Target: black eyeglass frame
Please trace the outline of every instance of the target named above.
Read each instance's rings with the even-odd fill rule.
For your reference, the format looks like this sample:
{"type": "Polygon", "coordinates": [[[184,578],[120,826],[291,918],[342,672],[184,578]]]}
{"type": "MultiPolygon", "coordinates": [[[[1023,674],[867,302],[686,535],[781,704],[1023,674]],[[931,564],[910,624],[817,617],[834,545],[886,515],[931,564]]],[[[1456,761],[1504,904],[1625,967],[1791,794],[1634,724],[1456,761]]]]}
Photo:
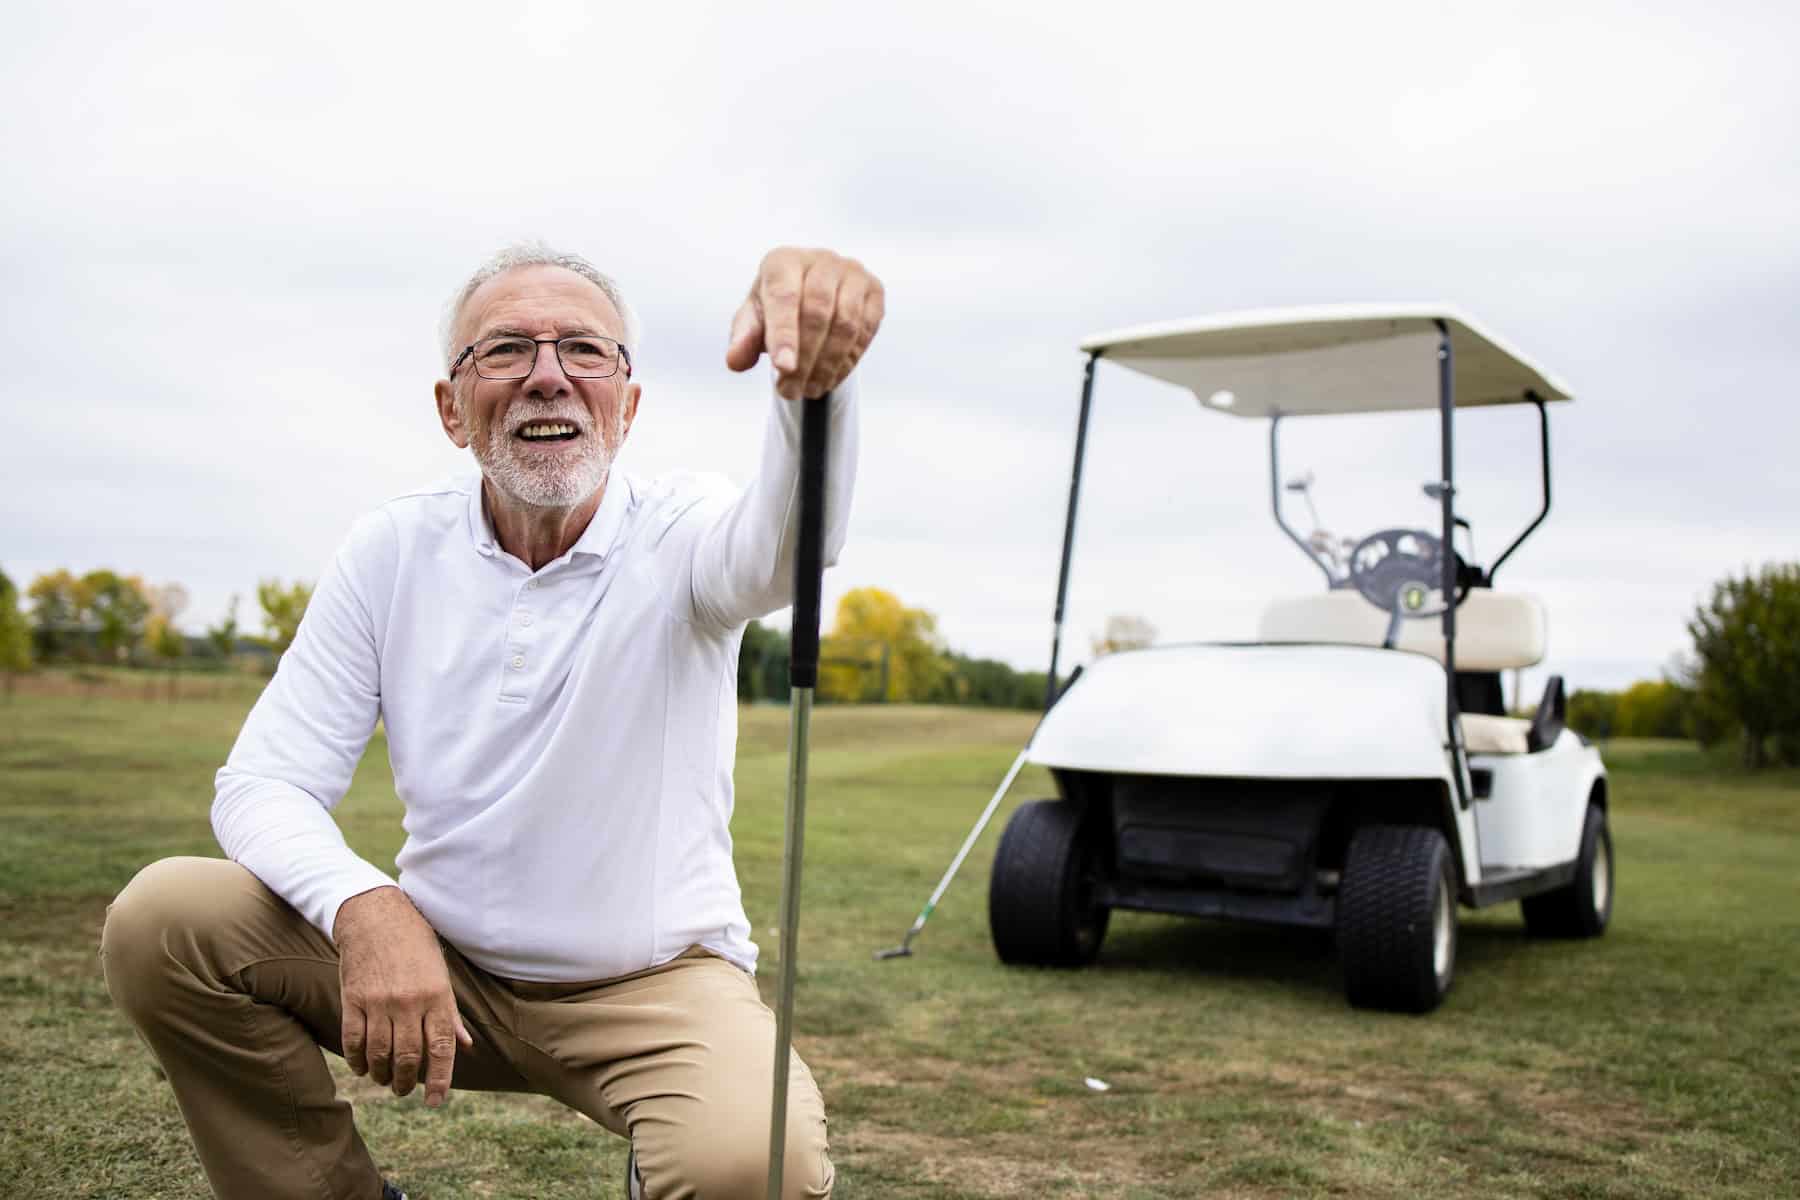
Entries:
{"type": "MultiPolygon", "coordinates": [[[[628,348],[619,340],[606,335],[590,334],[576,334],[554,339],[526,338],[522,336],[501,334],[467,345],[454,361],[449,370],[448,377],[452,378],[465,360],[471,358],[476,346],[488,342],[501,340],[530,341],[536,346],[548,344],[556,347],[555,356],[560,368],[569,379],[604,379],[614,377],[620,373],[617,369],[606,375],[577,375],[570,371],[561,354],[561,346],[564,341],[579,340],[594,341],[599,340],[611,342],[617,348],[626,379],[631,377],[632,364],[628,348]]],[[[535,366],[536,349],[531,365],[523,375],[499,377],[490,377],[481,373],[478,360],[473,364],[478,377],[492,381],[515,381],[529,377],[535,366]]]]}

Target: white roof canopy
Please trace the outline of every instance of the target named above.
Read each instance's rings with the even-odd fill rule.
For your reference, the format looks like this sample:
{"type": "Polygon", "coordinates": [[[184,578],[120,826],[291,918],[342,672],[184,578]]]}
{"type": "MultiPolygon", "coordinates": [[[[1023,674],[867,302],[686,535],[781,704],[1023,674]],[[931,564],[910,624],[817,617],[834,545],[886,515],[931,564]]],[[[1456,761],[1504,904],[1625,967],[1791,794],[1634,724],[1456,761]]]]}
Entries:
{"type": "Polygon", "coordinates": [[[1437,409],[1439,401],[1437,321],[1443,322],[1452,342],[1454,402],[1459,407],[1570,400],[1567,387],[1447,306],[1355,304],[1233,312],[1125,329],[1088,338],[1080,348],[1132,369],[1190,389],[1205,407],[1236,416],[1313,415],[1437,409]]]}

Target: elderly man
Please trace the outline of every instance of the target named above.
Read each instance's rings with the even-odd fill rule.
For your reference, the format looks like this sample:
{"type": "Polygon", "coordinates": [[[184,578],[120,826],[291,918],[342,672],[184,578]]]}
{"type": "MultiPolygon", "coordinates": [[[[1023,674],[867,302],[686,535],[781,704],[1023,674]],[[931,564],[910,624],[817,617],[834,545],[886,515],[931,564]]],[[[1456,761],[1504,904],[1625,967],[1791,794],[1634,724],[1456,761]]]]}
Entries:
{"type": "MultiPolygon", "coordinates": [[[[300,631],[218,775],[212,827],[229,859],[169,859],[143,869],[110,907],[102,944],[107,985],[167,1073],[213,1189],[219,1196],[367,1200],[401,1194],[381,1179],[318,1048],[340,1052],[354,1071],[438,1107],[453,1087],[549,1094],[633,1142],[633,1190],[661,1198],[756,1196],[765,1184],[774,1023],[751,979],[756,958],[730,854],[736,660],[744,624],[790,602],[800,398],[834,390],[826,560],[843,545],[857,437],[851,373],[883,318],[883,288],[860,264],[825,251],[779,249],[766,256],[731,329],[725,362],[741,372],[769,353],[775,384],[758,474],[741,495],[694,475],[645,481],[611,469],[639,408],[635,319],[613,282],[582,259],[531,244],[501,252],[463,287],[450,311],[436,411],[450,440],[473,451],[480,476],[395,499],[358,522],[319,583],[300,631]],[[350,851],[331,816],[379,719],[384,723],[406,831],[397,882],[350,851]]],[[[826,1196],[833,1186],[820,1093],[794,1057],[785,1174],[789,1196],[826,1196]]]]}

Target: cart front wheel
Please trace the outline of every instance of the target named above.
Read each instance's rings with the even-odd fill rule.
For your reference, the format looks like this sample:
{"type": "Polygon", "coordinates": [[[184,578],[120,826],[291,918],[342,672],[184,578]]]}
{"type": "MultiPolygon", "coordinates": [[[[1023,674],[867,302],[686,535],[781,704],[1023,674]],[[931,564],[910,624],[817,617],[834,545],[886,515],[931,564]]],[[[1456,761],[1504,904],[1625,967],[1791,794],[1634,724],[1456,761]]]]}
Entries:
{"type": "Polygon", "coordinates": [[[990,929],[997,955],[1004,963],[1078,967],[1096,958],[1108,925],[1110,909],[1096,901],[1101,859],[1096,836],[1085,820],[1085,808],[1060,800],[1036,800],[1023,804],[1012,814],[996,854],[989,890],[990,929]]]}
{"type": "Polygon", "coordinates": [[[1348,999],[1356,1007],[1422,1013],[1437,1008],[1453,980],[1457,945],[1457,925],[1453,870],[1446,840],[1438,830],[1426,827],[1370,825],[1357,830],[1350,841],[1337,902],[1337,933],[1348,999]]]}

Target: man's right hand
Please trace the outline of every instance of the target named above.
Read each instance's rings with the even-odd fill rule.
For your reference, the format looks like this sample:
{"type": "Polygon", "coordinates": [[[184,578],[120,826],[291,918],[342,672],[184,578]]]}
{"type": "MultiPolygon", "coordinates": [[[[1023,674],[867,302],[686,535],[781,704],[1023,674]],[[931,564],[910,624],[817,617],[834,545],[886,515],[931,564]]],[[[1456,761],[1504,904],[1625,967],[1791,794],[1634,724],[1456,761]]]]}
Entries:
{"type": "Polygon", "coordinates": [[[340,953],[343,1055],[355,1075],[367,1074],[399,1096],[410,1094],[425,1069],[425,1102],[430,1108],[442,1105],[448,1097],[457,1042],[466,1047],[474,1045],[458,1014],[442,952],[432,928],[397,886],[364,891],[341,904],[332,932],[340,953]]]}

